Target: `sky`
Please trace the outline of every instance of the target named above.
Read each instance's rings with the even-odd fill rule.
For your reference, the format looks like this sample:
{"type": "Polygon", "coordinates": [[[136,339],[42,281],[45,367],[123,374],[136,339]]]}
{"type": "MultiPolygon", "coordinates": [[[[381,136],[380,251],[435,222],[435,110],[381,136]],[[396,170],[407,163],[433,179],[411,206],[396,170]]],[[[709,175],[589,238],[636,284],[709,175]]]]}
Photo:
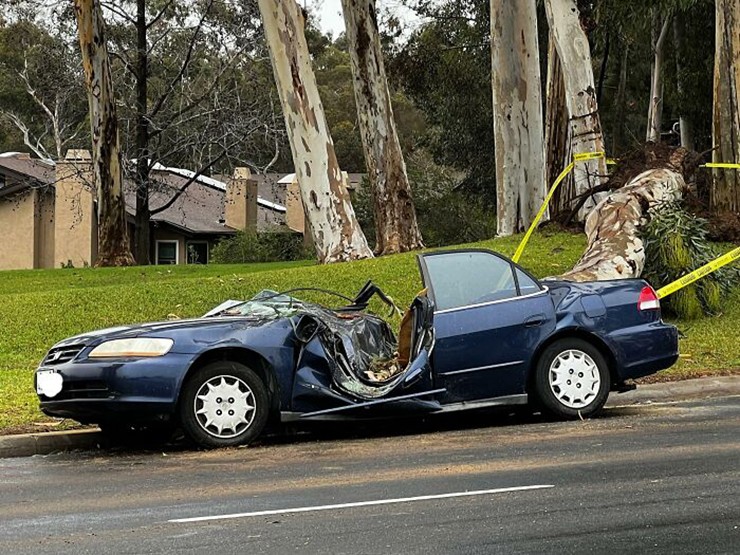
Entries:
{"type": "Polygon", "coordinates": [[[314,4],[318,7],[319,22],[321,30],[325,33],[331,33],[334,37],[344,31],[344,22],[341,10],[341,0],[314,0],[314,4]]]}
{"type": "MultiPolygon", "coordinates": [[[[341,0],[298,0],[302,5],[304,4],[318,14],[319,20],[319,26],[324,33],[329,33],[335,37],[344,31],[344,22],[341,10],[341,0]]],[[[407,19],[417,19],[410,10],[401,6],[400,0],[376,0],[376,6],[378,10],[388,9],[394,12],[398,16],[407,19]]]]}

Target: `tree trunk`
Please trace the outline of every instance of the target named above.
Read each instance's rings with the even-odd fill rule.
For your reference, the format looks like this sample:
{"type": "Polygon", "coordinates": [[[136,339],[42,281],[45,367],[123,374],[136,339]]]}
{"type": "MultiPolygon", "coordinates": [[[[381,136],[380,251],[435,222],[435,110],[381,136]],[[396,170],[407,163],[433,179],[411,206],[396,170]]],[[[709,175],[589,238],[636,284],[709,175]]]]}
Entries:
{"type": "MultiPolygon", "coordinates": [[[[578,154],[604,151],[604,143],[597,102],[589,43],[580,23],[579,13],[574,0],[546,0],[545,5],[549,26],[562,67],[569,121],[569,131],[572,155],[578,154]]],[[[605,158],[600,158],[576,163],[573,173],[575,195],[580,195],[603,182],[607,174],[605,158]]],[[[578,212],[578,221],[583,221],[600,197],[598,194],[594,199],[589,199],[578,212]]],[[[571,162],[570,158],[562,161],[564,167],[571,162]]]]}
{"type": "MultiPolygon", "coordinates": [[[[646,141],[651,142],[660,142],[661,134],[662,117],[663,95],[663,86],[662,69],[664,57],[664,46],[671,20],[670,16],[663,20],[659,33],[653,45],[654,60],[652,66],[651,86],[647,128],[646,137],[646,141]]],[[[657,15],[657,8],[655,8],[657,15]]]]}
{"type": "Polygon", "coordinates": [[[602,58],[599,75],[597,91],[597,102],[600,106],[602,102],[604,83],[605,83],[608,66],[611,47],[611,34],[607,32],[605,43],[604,52],[602,58]]]}
{"type": "Polygon", "coordinates": [[[122,181],[119,131],[111,73],[105,37],[100,0],[75,0],[75,8],[82,59],[88,95],[92,140],[93,182],[97,192],[98,214],[98,266],[113,266],[132,265],[134,261],[130,251],[126,221],[126,209],[122,181]]]}
{"type": "Polygon", "coordinates": [[[617,155],[621,153],[624,146],[625,114],[626,110],[626,96],[627,76],[629,57],[629,44],[623,41],[622,46],[622,54],[620,58],[619,77],[614,103],[613,114],[613,131],[612,154],[617,155]]]}
{"type": "MultiPolygon", "coordinates": [[[[740,0],[716,0],[716,37],[714,79],[713,142],[715,148],[713,155],[713,162],[740,163],[740,0]]],[[[710,204],[713,211],[740,211],[740,170],[715,169],[710,204]]]]}
{"type": "Polygon", "coordinates": [[[491,20],[492,78],[497,198],[497,233],[501,236],[510,235],[529,227],[544,201],[546,194],[542,107],[536,5],[535,0],[524,0],[513,2],[506,0],[490,0],[491,20]]]}
{"type": "Polygon", "coordinates": [[[396,129],[384,65],[376,16],[375,0],[341,0],[343,9],[359,124],[373,201],[376,238],[375,254],[390,254],[423,248],[422,238],[418,225],[405,165],[396,129]]]}
{"type": "MultiPolygon", "coordinates": [[[[674,16],[673,23],[674,44],[675,50],[677,90],[679,98],[683,99],[685,92],[685,83],[683,60],[686,55],[685,34],[685,24],[683,15],[679,12],[674,16]]],[[[693,125],[689,119],[682,110],[679,116],[680,142],[682,147],[688,150],[694,150],[693,125]]]]}
{"type": "Polygon", "coordinates": [[[136,21],[137,41],[137,61],[135,71],[136,91],[136,196],[135,235],[135,257],[138,265],[148,265],[150,261],[150,219],[149,196],[149,131],[148,108],[148,55],[146,9],[146,0],[137,0],[137,17],[136,21]]]}
{"type": "Polygon", "coordinates": [[[680,199],[686,186],[682,175],[671,169],[652,169],[640,174],[623,187],[611,193],[594,208],[587,218],[585,229],[588,241],[586,250],[573,269],[558,278],[573,281],[595,281],[617,279],[635,278],[641,275],[645,262],[644,245],[639,233],[639,228],[649,217],[650,212],[658,207],[663,202],[680,199]]]}
{"type": "Polygon", "coordinates": [[[373,256],[355,215],[347,189],[343,186],[341,173],[319,95],[304,32],[304,16],[294,0],[259,0],[259,6],[284,116],[302,200],[319,261],[325,263],[367,258],[373,256]]]}
{"type": "MultiPolygon", "coordinates": [[[[546,184],[552,185],[563,169],[563,161],[572,159],[567,107],[565,96],[565,87],[562,72],[562,67],[551,34],[548,49],[548,60],[546,90],[545,127],[546,161],[546,184]]],[[[567,211],[568,199],[575,197],[572,175],[569,175],[554,192],[550,205],[551,214],[554,219],[559,219],[561,214],[567,211]]]]}

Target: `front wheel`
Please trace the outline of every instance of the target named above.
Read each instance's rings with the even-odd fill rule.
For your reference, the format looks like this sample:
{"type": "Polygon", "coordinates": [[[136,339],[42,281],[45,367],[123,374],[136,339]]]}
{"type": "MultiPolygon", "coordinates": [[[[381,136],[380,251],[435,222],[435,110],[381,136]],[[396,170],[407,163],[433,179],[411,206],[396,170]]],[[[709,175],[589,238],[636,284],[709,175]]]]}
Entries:
{"type": "Polygon", "coordinates": [[[574,338],[558,340],[544,350],[537,364],[535,380],[535,387],[538,399],[546,410],[558,417],[567,419],[592,416],[602,409],[607,399],[610,388],[610,379],[607,362],[599,350],[586,341],[574,338]]]}
{"type": "Polygon", "coordinates": [[[210,364],[196,371],[187,381],[183,388],[180,403],[180,416],[183,429],[188,437],[203,447],[225,447],[247,444],[257,438],[264,428],[268,417],[268,396],[264,383],[254,371],[244,365],[234,362],[222,361],[210,364]]]}

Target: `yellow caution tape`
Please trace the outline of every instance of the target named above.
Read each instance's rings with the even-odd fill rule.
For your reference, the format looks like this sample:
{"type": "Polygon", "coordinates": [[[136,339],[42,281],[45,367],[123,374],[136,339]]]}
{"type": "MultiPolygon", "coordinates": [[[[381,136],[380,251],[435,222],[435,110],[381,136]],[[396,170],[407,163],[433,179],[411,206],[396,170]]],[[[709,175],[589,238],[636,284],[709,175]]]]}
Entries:
{"type": "Polygon", "coordinates": [[[597,151],[593,152],[581,153],[576,153],[572,156],[574,161],[586,161],[603,158],[605,157],[605,152],[601,151],[597,151]]]}
{"type": "Polygon", "coordinates": [[[699,166],[705,168],[715,168],[736,169],[740,169],[740,164],[732,163],[709,163],[699,166]]]}
{"type": "Polygon", "coordinates": [[[663,287],[657,291],[657,297],[663,298],[689,285],[711,273],[736,260],[740,259],[740,246],[733,250],[701,267],[673,282],[663,287]]]}
{"type": "Polygon", "coordinates": [[[602,151],[598,152],[580,153],[573,154],[573,160],[558,176],[548,192],[540,209],[519,245],[512,259],[515,263],[518,262],[532,234],[538,225],[545,213],[554,193],[564,179],[573,169],[576,162],[586,161],[603,158],[605,157],[605,153],[602,151]]]}

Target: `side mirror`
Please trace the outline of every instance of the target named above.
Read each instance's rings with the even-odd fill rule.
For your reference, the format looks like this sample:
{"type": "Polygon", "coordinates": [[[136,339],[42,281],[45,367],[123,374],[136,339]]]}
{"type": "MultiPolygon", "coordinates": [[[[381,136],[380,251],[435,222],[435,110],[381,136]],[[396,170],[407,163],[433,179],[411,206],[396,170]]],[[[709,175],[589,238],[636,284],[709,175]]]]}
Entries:
{"type": "Polygon", "coordinates": [[[312,316],[304,314],[300,316],[300,317],[294,328],[294,333],[297,340],[302,343],[306,344],[310,342],[316,335],[321,330],[322,324],[312,316]]]}

